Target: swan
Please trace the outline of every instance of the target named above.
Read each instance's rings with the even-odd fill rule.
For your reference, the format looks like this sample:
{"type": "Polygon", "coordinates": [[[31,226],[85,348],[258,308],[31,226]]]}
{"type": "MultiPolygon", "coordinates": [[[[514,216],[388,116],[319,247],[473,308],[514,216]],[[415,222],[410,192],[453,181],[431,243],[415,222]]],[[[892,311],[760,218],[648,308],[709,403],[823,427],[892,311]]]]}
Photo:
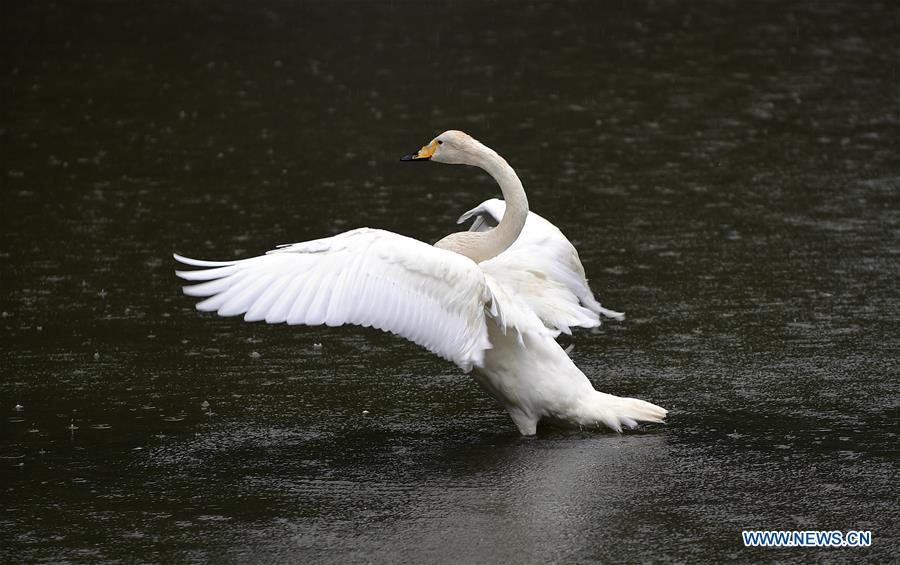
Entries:
{"type": "Polygon", "coordinates": [[[623,319],[624,314],[601,307],[591,291],[575,247],[552,223],[530,211],[522,182],[504,158],[466,133],[450,129],[401,161],[473,165],[484,170],[497,181],[504,200],[490,199],[459,217],[459,223],[474,219],[470,230],[450,234],[433,245],[380,229],[360,228],[326,238],[280,246],[264,255],[235,261],[205,261],[174,254],[175,261],[198,269],[175,271],[179,278],[198,283],[182,287],[187,296],[204,298],[195,308],[225,316],[243,315],[245,321],[332,326],[351,324],[379,329],[407,338],[471,374],[480,386],[506,409],[521,435],[535,435],[539,420],[566,427],[607,427],[618,432],[639,422],[662,422],[668,411],[647,401],[599,393],[556,340],[560,333],[571,333],[573,327],[599,327],[601,316],[623,319]]]}

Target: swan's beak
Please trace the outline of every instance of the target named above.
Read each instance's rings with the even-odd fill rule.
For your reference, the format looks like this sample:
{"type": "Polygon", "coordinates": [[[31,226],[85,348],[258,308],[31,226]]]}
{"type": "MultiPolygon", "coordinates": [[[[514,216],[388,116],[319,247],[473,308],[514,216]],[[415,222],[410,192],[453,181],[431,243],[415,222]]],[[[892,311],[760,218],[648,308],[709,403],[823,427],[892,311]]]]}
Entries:
{"type": "Polygon", "coordinates": [[[422,161],[429,160],[434,153],[437,147],[437,141],[432,141],[431,143],[421,148],[417,153],[405,155],[401,157],[400,161],[422,161]]]}

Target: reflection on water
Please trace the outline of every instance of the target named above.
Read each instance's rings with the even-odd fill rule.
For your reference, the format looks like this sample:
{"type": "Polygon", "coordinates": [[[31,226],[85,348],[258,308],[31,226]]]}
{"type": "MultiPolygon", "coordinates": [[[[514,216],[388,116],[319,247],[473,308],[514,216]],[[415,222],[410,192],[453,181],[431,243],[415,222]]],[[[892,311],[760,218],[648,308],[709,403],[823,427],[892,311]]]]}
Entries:
{"type": "MultiPolygon", "coordinates": [[[[650,3],[642,6],[544,2],[346,5],[231,4],[179,6],[22,4],[3,18],[2,209],[0,324],[0,460],[4,561],[259,561],[552,562],[765,559],[772,555],[739,547],[740,529],[869,529],[876,543],[851,557],[883,563],[898,552],[896,335],[900,174],[897,12],[886,3],[794,6],[650,3]],[[553,221],[575,242],[599,296],[629,319],[571,337],[576,361],[603,391],[648,399],[671,409],[669,423],[625,434],[545,432],[537,438],[521,439],[507,417],[470,379],[411,345],[378,332],[355,329],[267,327],[198,315],[178,291],[169,252],[230,259],[368,224],[433,242],[452,230],[458,214],[497,192],[488,176],[467,167],[402,166],[395,160],[442,129],[465,129],[504,154],[521,175],[533,208],[553,221]]],[[[778,552],[779,560],[834,560],[835,550],[778,552]]]]}

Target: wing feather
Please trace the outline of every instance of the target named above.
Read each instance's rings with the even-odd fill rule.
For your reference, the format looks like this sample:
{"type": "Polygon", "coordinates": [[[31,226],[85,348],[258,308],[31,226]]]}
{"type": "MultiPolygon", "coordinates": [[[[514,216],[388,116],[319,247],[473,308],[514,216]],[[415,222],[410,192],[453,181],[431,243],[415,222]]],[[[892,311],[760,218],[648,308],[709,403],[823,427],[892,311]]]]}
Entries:
{"type": "Polygon", "coordinates": [[[279,275],[272,284],[268,286],[264,292],[248,310],[244,317],[245,321],[251,322],[256,321],[264,321],[268,312],[272,307],[281,294],[281,292],[290,281],[289,277],[285,275],[279,275]]]}
{"type": "MultiPolygon", "coordinates": [[[[600,326],[600,315],[622,320],[625,314],[604,308],[596,299],[589,286],[582,263],[574,246],[556,226],[534,212],[529,212],[523,231],[511,247],[496,257],[480,264],[483,270],[519,298],[525,301],[548,328],[571,334],[571,327],[591,327],[600,326]]],[[[498,199],[489,199],[460,217],[460,223],[475,216],[476,220],[470,229],[474,231],[484,231],[500,222],[505,212],[505,202],[498,199]]]]}
{"type": "Polygon", "coordinates": [[[483,362],[484,351],[490,347],[485,318],[485,307],[492,296],[484,273],[475,263],[464,257],[391,232],[363,228],[328,238],[283,246],[262,256],[236,261],[203,261],[175,255],[177,262],[199,269],[175,271],[183,279],[200,283],[184,287],[185,294],[206,299],[197,304],[197,309],[227,316],[243,314],[247,321],[332,326],[350,324],[376,328],[403,336],[467,370],[483,362]]]}

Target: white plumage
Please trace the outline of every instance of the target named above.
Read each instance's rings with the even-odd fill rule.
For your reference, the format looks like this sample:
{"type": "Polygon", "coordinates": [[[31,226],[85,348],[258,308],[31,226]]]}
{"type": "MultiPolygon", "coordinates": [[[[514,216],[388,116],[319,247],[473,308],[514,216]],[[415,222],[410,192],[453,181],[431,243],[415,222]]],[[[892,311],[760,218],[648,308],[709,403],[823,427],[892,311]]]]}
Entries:
{"type": "Polygon", "coordinates": [[[417,240],[382,230],[360,228],[333,237],[281,247],[262,256],[231,262],[206,262],[176,256],[177,260],[187,265],[215,268],[203,270],[177,271],[178,276],[187,280],[209,282],[185,287],[185,295],[209,298],[197,304],[197,310],[218,312],[221,316],[244,315],[245,321],[332,326],[351,324],[393,332],[416,343],[467,371],[483,361],[483,351],[490,347],[487,337],[484,306],[491,298],[483,272],[469,259],[449,251],[438,249],[417,240]]]}
{"type": "MultiPolygon", "coordinates": [[[[575,248],[556,226],[534,212],[529,212],[521,234],[509,248],[497,256],[480,264],[484,270],[514,287],[547,326],[561,332],[571,334],[571,327],[595,327],[600,325],[600,315],[623,321],[625,314],[604,308],[598,303],[589,287],[581,261],[575,248]]],[[[471,231],[486,231],[499,224],[505,213],[505,202],[498,199],[490,199],[462,215],[458,224],[475,217],[471,231]]]]}
{"type": "Polygon", "coordinates": [[[491,199],[463,215],[459,222],[475,217],[471,231],[453,234],[433,246],[384,230],[360,228],[328,238],[282,246],[262,256],[234,261],[202,261],[175,255],[176,261],[200,269],[175,271],[180,278],[199,283],[183,288],[186,295],[205,298],[196,308],[224,316],[243,315],[246,321],[331,326],[351,324],[388,331],[408,339],[473,374],[483,388],[505,406],[522,434],[533,434],[541,418],[565,425],[589,426],[603,424],[617,431],[638,421],[660,422],[667,411],[647,402],[599,393],[553,339],[561,332],[570,333],[572,327],[598,327],[601,315],[623,320],[623,314],[601,307],[592,294],[576,250],[560,231],[549,222],[528,210],[524,191],[512,168],[498,155],[462,132],[448,131],[405,160],[422,159],[479,166],[497,178],[506,201],[491,199]]]}

